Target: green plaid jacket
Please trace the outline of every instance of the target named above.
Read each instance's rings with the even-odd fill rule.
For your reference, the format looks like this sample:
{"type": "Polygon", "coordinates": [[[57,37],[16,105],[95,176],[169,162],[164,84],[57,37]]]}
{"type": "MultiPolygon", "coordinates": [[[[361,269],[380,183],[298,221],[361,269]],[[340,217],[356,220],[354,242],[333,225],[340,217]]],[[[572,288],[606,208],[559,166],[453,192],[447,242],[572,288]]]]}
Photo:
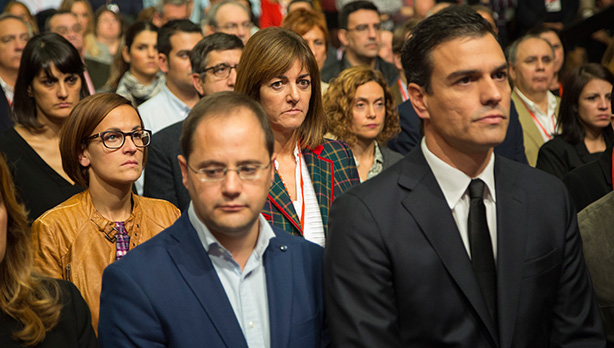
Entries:
{"type": "MultiPolygon", "coordinates": [[[[353,186],[360,183],[359,177],[351,150],[347,144],[340,141],[325,139],[323,143],[314,149],[303,149],[302,154],[305,160],[320,208],[324,230],[326,236],[328,213],[332,201],[353,186]]],[[[280,177],[276,171],[274,180],[263,209],[262,213],[270,223],[294,235],[302,236],[300,221],[290,198],[280,177]]]]}

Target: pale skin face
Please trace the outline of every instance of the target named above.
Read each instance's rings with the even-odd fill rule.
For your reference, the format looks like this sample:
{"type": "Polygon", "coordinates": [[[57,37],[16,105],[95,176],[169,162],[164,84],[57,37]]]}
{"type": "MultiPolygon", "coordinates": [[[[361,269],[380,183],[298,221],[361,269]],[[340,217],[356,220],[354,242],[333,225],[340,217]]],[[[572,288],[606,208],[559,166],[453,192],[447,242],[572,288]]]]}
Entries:
{"type": "Polygon", "coordinates": [[[314,55],[316,59],[319,69],[321,70],[323,66],[326,59],[327,50],[325,37],[323,31],[319,27],[315,26],[304,34],[303,33],[302,37],[307,43],[314,55]]]}
{"type": "MultiPolygon", "coordinates": [[[[122,147],[118,149],[109,149],[104,146],[100,137],[91,140],[85,148],[79,159],[81,166],[88,168],[90,182],[90,186],[93,185],[114,187],[119,186],[130,186],[140,177],[143,167],[143,153],[144,149],[137,147],[130,136],[126,136],[122,147]]],[[[122,105],[112,110],[98,125],[91,134],[92,135],[107,131],[115,131],[130,132],[139,129],[143,129],[140,118],[134,108],[128,105],[122,105]]]]}
{"type": "Polygon", "coordinates": [[[179,159],[184,185],[188,190],[197,216],[224,246],[228,240],[233,241],[249,239],[255,241],[258,234],[258,217],[268,194],[273,178],[273,165],[263,170],[256,180],[241,180],[236,171],[228,171],[224,179],[217,182],[202,182],[193,171],[188,168],[188,163],[195,171],[204,168],[222,167],[233,169],[240,165],[253,164],[266,166],[273,160],[266,149],[264,132],[253,112],[243,107],[229,110],[229,114],[209,115],[199,123],[193,136],[193,150],[187,159],[180,155],[179,159]]]}
{"type": "Polygon", "coordinates": [[[49,22],[50,31],[58,34],[62,36],[66,39],[80,52],[83,50],[83,39],[82,28],[79,24],[77,20],[76,16],[71,13],[64,13],[52,17],[49,22]]]}
{"type": "Polygon", "coordinates": [[[530,38],[520,43],[517,48],[517,54],[516,65],[510,65],[510,75],[516,87],[524,94],[530,96],[537,93],[543,93],[547,92],[554,78],[554,58],[551,48],[545,40],[537,38],[530,38]]]}
{"type": "MultiPolygon", "coordinates": [[[[192,74],[193,82],[195,88],[201,96],[206,96],[216,92],[225,91],[233,91],[236,80],[236,68],[232,68],[227,78],[222,78],[215,76],[213,70],[207,71],[204,75],[195,73],[192,74]],[[200,76],[204,76],[203,80],[200,76]]],[[[213,67],[220,66],[220,64],[225,64],[231,67],[238,65],[242,51],[241,49],[234,49],[221,51],[215,50],[210,52],[207,56],[207,64],[206,69],[213,67]]]]}
{"type": "Polygon", "coordinates": [[[302,66],[301,62],[297,59],[289,70],[283,74],[277,76],[261,85],[260,90],[260,102],[267,113],[272,127],[275,132],[286,134],[292,133],[299,128],[305,119],[309,109],[309,104],[312,90],[311,83],[311,77],[308,71],[302,66]]]}
{"type": "Polygon", "coordinates": [[[166,75],[167,83],[171,89],[174,88],[182,90],[193,90],[192,77],[192,70],[189,55],[194,46],[204,37],[199,33],[178,32],[170,37],[171,50],[168,55],[168,57],[160,52],[159,57],[160,68],[166,75]]]}
{"type": "Polygon", "coordinates": [[[38,119],[48,119],[52,120],[65,119],[70,113],[80,99],[81,84],[82,82],[79,76],[75,74],[65,74],[58,70],[53,63],[50,63],[51,69],[51,75],[49,78],[42,69],[34,79],[28,89],[28,94],[34,98],[36,105],[38,119]]]}
{"type": "Polygon", "coordinates": [[[350,128],[351,132],[356,135],[359,141],[368,144],[374,141],[381,131],[383,130],[386,113],[385,96],[383,88],[376,81],[370,81],[357,88],[352,105],[352,120],[350,128]]]}
{"type": "Polygon", "coordinates": [[[118,39],[121,34],[121,24],[114,14],[110,12],[106,11],[99,16],[97,24],[97,36],[109,40],[113,40],[118,39]]]}
{"type": "Polygon", "coordinates": [[[447,41],[435,47],[430,54],[433,67],[431,78],[432,92],[429,93],[423,88],[411,82],[408,87],[412,103],[418,114],[424,121],[425,140],[429,150],[441,159],[471,176],[480,173],[483,167],[477,169],[492,151],[493,147],[504,141],[508,124],[511,92],[507,79],[507,64],[504,54],[494,36],[486,34],[480,37],[461,37],[447,41]]]}
{"type": "Polygon", "coordinates": [[[581,122],[585,127],[595,131],[599,131],[604,128],[611,125],[610,119],[612,115],[611,104],[611,97],[612,85],[608,81],[597,79],[593,79],[584,87],[578,101],[578,112],[581,122]]]}
{"type": "Polygon", "coordinates": [[[348,16],[348,29],[339,29],[339,40],[346,47],[348,55],[357,57],[360,60],[365,60],[374,59],[377,55],[379,51],[381,42],[381,32],[375,28],[381,24],[380,18],[377,12],[370,10],[359,10],[352,13],[348,16]]]}
{"type": "Polygon", "coordinates": [[[83,2],[75,2],[71,8],[71,12],[76,16],[77,20],[80,25],[82,30],[81,33],[84,36],[86,31],[90,20],[87,5],[83,2]]]}
{"type": "Polygon", "coordinates": [[[550,31],[540,34],[539,36],[549,42],[554,50],[554,72],[557,73],[561,70],[564,60],[564,50],[562,42],[558,36],[555,32],[550,31]]]}
{"type": "Polygon", "coordinates": [[[250,29],[246,28],[251,22],[249,15],[241,6],[230,3],[224,5],[218,9],[218,11],[216,15],[217,27],[211,28],[212,32],[220,32],[235,35],[240,38],[245,45],[251,35],[250,29]]]}
{"type": "Polygon", "coordinates": [[[124,60],[130,64],[130,71],[140,82],[151,81],[159,70],[158,60],[157,37],[157,33],[152,31],[142,31],[141,33],[137,34],[130,48],[126,47],[123,48],[122,53],[124,60]]]}
{"type": "Polygon", "coordinates": [[[0,68],[10,70],[16,72],[18,71],[23,50],[30,37],[26,26],[20,21],[15,19],[10,18],[0,21],[0,68]]]}

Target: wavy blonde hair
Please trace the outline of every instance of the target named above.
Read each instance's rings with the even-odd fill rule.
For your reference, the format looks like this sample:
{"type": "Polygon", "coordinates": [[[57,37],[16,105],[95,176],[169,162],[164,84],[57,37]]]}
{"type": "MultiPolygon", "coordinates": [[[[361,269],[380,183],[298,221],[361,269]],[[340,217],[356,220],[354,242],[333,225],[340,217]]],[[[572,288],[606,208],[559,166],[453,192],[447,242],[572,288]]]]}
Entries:
{"type": "Polygon", "coordinates": [[[0,261],[0,310],[22,323],[22,329],[14,332],[12,338],[25,346],[35,346],[44,340],[47,332],[57,325],[62,307],[60,303],[60,289],[55,281],[33,274],[33,248],[24,206],[16,201],[15,190],[9,170],[4,158],[0,156],[0,185],[1,198],[6,208],[8,220],[7,222],[6,251],[4,259],[0,261]]]}
{"type": "Polygon", "coordinates": [[[394,100],[381,72],[372,69],[366,66],[356,66],[347,69],[342,72],[330,83],[327,91],[323,98],[324,111],[327,117],[328,131],[339,139],[344,141],[351,145],[356,144],[358,140],[355,134],[350,131],[353,117],[353,104],[355,95],[358,88],[368,82],[373,81],[380,85],[384,91],[385,107],[385,115],[384,126],[382,130],[378,135],[376,139],[378,143],[383,145],[390,139],[400,133],[399,116],[394,104],[394,100]]]}

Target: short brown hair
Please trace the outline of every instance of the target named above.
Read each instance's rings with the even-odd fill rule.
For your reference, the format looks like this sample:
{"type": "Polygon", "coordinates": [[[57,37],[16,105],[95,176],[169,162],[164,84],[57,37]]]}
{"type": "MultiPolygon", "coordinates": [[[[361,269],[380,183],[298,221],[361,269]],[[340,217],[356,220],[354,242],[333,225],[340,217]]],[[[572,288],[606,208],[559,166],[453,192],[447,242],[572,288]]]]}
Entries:
{"type": "MultiPolygon", "coordinates": [[[[86,146],[86,140],[100,123],[111,111],[120,106],[125,105],[132,107],[136,111],[143,127],[143,121],[137,109],[133,107],[132,103],[123,97],[114,93],[100,93],[86,98],[81,101],[74,107],[62,128],[60,139],[60,150],[62,158],[62,165],[64,170],[69,177],[78,184],[84,187],[89,187],[89,176],[88,169],[80,164],[79,158],[86,146]]],[[[143,166],[145,164],[147,153],[147,148],[144,148],[143,166]]]]}
{"type": "Polygon", "coordinates": [[[281,27],[292,31],[302,36],[315,27],[319,28],[323,32],[325,40],[325,47],[328,47],[329,43],[329,32],[327,27],[326,20],[322,13],[320,13],[310,10],[303,9],[301,8],[289,13],[282,22],[281,27]]]}
{"type": "Polygon", "coordinates": [[[357,88],[368,82],[373,81],[377,83],[383,88],[385,101],[385,115],[384,126],[382,130],[376,138],[379,143],[383,145],[390,139],[400,132],[399,117],[398,113],[394,105],[394,101],[391,93],[381,72],[372,69],[366,66],[357,66],[346,69],[340,75],[331,82],[327,91],[324,97],[324,109],[328,119],[329,129],[327,130],[339,139],[344,141],[351,145],[357,143],[357,136],[350,131],[353,115],[353,103],[357,88]]]}
{"type": "Polygon", "coordinates": [[[297,131],[299,142],[306,147],[314,148],[322,143],[324,131],[326,127],[326,119],[323,111],[320,84],[320,75],[317,63],[311,50],[299,35],[291,31],[277,27],[268,27],[259,31],[249,39],[243,51],[237,72],[235,91],[248,95],[260,102],[260,87],[274,77],[284,73],[290,69],[297,59],[307,69],[311,78],[311,95],[308,112],[304,121],[297,131]]]}

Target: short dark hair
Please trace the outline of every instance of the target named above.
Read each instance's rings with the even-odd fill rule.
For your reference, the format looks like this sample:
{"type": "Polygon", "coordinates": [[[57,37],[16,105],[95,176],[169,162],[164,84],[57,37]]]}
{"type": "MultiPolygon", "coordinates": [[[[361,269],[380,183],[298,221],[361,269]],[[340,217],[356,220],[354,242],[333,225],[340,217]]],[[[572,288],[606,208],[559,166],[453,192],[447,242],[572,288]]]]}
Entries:
{"type": "Polygon", "coordinates": [[[339,21],[339,29],[347,29],[349,15],[359,10],[371,10],[377,12],[379,16],[379,11],[375,4],[369,1],[359,0],[348,3],[344,5],[339,13],[338,17],[339,21]]]}
{"type": "Polygon", "coordinates": [[[490,34],[497,38],[490,25],[482,16],[468,6],[464,5],[451,6],[425,19],[414,28],[411,36],[405,44],[402,53],[402,65],[409,83],[415,83],[424,88],[427,93],[432,93],[431,76],[434,68],[431,56],[433,49],[443,43],[461,37],[481,37],[490,34]]]}
{"type": "Polygon", "coordinates": [[[202,31],[200,27],[196,24],[187,19],[176,19],[170,21],[165,24],[158,30],[157,43],[158,48],[158,52],[164,54],[168,57],[170,52],[172,49],[170,42],[170,38],[175,34],[179,32],[192,33],[200,33],[202,36],[202,31]]]}
{"type": "Polygon", "coordinates": [[[220,115],[230,115],[237,112],[239,108],[247,108],[255,115],[259,122],[265,135],[265,145],[270,156],[273,156],[274,146],[274,138],[267,114],[263,107],[256,101],[252,98],[240,93],[231,91],[226,91],[222,92],[217,92],[203,98],[194,106],[183,123],[180,139],[180,143],[183,155],[187,160],[193,151],[194,139],[194,134],[199,124],[205,119],[211,116],[220,115]]]}
{"type": "Polygon", "coordinates": [[[76,19],[76,15],[75,15],[71,12],[67,10],[59,10],[52,12],[46,19],[44,25],[45,32],[49,32],[51,30],[50,25],[51,20],[56,16],[62,15],[69,14],[75,17],[76,19]]]}
{"type": "Polygon", "coordinates": [[[420,21],[419,19],[415,18],[407,21],[401,25],[395,28],[393,33],[392,48],[392,52],[395,54],[400,54],[402,51],[404,45],[408,38],[408,36],[411,32],[417,25],[420,21]]]}
{"type": "MultiPolygon", "coordinates": [[[[584,140],[586,133],[585,128],[581,122],[578,107],[581,94],[585,86],[592,80],[603,80],[614,85],[614,76],[609,70],[600,64],[594,63],[588,63],[580,66],[573,70],[564,84],[563,88],[564,92],[562,96],[558,121],[561,132],[561,137],[568,142],[572,144],[578,144],[584,140]]],[[[603,129],[603,133],[612,136],[612,127],[608,126],[603,129]]]]}
{"type": "Polygon", "coordinates": [[[21,125],[30,130],[40,129],[42,126],[36,118],[36,102],[28,91],[35,77],[43,70],[48,77],[53,77],[51,70],[52,63],[60,72],[66,74],[74,74],[80,77],[81,85],[80,98],[84,98],[89,95],[87,84],[84,78],[84,64],[79,53],[73,45],[59,34],[53,33],[43,33],[30,38],[23,51],[14,91],[13,116],[16,123],[21,125]]]}
{"type": "Polygon", "coordinates": [[[193,73],[202,73],[208,63],[208,54],[212,51],[222,51],[236,49],[243,49],[244,47],[242,40],[235,35],[217,32],[205,37],[197,43],[190,53],[190,60],[193,73]]]}

